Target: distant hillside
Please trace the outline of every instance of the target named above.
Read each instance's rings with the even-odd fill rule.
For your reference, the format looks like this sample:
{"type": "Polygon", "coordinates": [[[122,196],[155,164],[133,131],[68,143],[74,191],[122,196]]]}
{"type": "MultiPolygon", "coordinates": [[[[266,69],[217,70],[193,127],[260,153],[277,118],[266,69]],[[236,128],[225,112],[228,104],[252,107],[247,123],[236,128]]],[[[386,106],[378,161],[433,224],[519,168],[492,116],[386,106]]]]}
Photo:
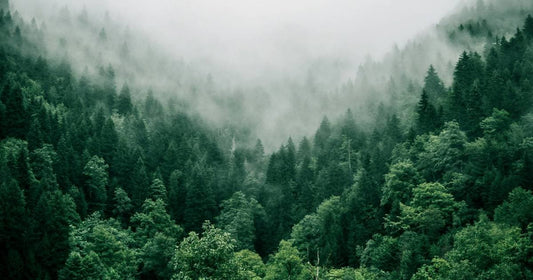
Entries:
{"type": "Polygon", "coordinates": [[[37,15],[35,25],[45,40],[40,43],[45,46],[47,56],[59,61],[64,60],[70,61],[74,73],[78,76],[84,74],[98,78],[101,69],[112,66],[118,87],[127,82],[134,98],[143,97],[151,90],[156,97],[169,101],[190,114],[196,114],[220,128],[230,129],[236,136],[237,143],[253,144],[256,138],[262,138],[270,150],[276,147],[289,136],[300,137],[311,133],[324,115],[334,118],[340,117],[340,113],[350,108],[365,127],[372,127],[373,114],[381,104],[396,112],[404,122],[412,123],[413,117],[408,110],[416,101],[422,78],[431,64],[448,87],[451,82],[454,64],[463,50],[482,52],[485,46],[494,43],[496,38],[512,34],[520,24],[522,19],[532,7],[530,2],[516,0],[503,5],[498,1],[466,3],[436,26],[422,33],[401,49],[395,48],[382,59],[370,59],[356,70],[349,67],[341,58],[331,61],[326,58],[309,64],[299,75],[302,79],[279,81],[266,85],[239,85],[237,76],[232,83],[209,70],[212,65],[190,64],[184,57],[175,57],[148,40],[148,36],[115,21],[113,15],[102,11],[87,9],[74,4],[70,7],[44,5],[41,10],[27,12],[37,15]],[[354,78],[346,80],[347,75],[354,78]]]}

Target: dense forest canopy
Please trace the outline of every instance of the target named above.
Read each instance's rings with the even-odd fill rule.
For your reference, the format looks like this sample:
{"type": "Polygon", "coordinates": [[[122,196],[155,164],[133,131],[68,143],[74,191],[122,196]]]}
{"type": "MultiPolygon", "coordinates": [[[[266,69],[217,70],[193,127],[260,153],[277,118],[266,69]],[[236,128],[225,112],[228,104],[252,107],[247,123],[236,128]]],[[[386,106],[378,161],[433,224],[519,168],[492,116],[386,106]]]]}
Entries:
{"type": "MultiPolygon", "coordinates": [[[[357,80],[344,86],[347,93],[373,89],[380,97],[359,100],[363,104],[338,106],[335,119],[324,116],[311,136],[287,139],[279,148],[269,152],[247,124],[216,127],[191,110],[187,100],[164,100],[158,87],[139,95],[140,85],[126,82],[123,68],[137,60],[127,57],[131,47],[121,45],[123,65],[107,64],[80,72],[68,57],[60,58],[43,46],[50,36],[35,19],[27,21],[4,0],[0,4],[0,276],[11,279],[533,279],[533,5],[516,0],[517,5],[502,6],[497,0],[478,4],[442,21],[446,43],[465,49],[454,57],[452,69],[427,63],[417,85],[388,66],[410,67],[406,59],[416,48],[409,46],[392,54],[381,63],[364,65],[357,80]],[[379,78],[367,76],[378,69],[391,78],[384,88],[374,87],[379,78]],[[363,114],[356,106],[368,107],[363,114]],[[518,23],[509,30],[508,22],[518,23]]],[[[98,28],[96,46],[104,46],[113,37],[110,29],[98,28]]],[[[239,108],[245,101],[217,96],[223,108],[239,108]]],[[[82,11],[77,23],[90,22],[82,11]]],[[[62,39],[58,47],[75,43],[62,39]]]]}

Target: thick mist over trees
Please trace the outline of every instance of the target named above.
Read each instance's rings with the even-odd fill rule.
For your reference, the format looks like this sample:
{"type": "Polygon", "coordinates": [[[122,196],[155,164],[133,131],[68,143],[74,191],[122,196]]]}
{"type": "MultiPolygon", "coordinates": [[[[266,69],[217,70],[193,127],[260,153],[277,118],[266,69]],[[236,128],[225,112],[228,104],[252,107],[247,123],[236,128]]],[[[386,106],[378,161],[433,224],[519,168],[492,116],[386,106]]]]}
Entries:
{"type": "Polygon", "coordinates": [[[36,26],[45,34],[48,53],[58,59],[71,60],[74,72],[100,77],[103,69],[112,67],[117,89],[127,83],[134,97],[142,98],[150,92],[172,104],[236,135],[237,143],[253,144],[256,138],[262,139],[268,150],[275,148],[289,136],[300,138],[311,133],[324,115],[339,118],[339,108],[351,109],[365,127],[372,128],[374,117],[368,117],[381,106],[392,106],[403,119],[413,121],[413,115],[407,109],[416,103],[423,76],[429,65],[433,65],[449,87],[455,61],[463,50],[482,52],[487,43],[493,43],[497,37],[511,34],[519,23],[515,16],[531,6],[528,1],[518,1],[502,9],[498,1],[485,3],[481,1],[464,2],[457,6],[453,1],[432,2],[414,1],[402,3],[363,1],[332,3],[314,0],[305,5],[274,3],[269,7],[247,3],[215,4],[207,2],[154,2],[137,6],[124,1],[60,2],[18,1],[12,5],[28,18],[37,16],[36,26]],[[476,33],[469,26],[494,30],[489,39],[476,33]],[[440,18],[453,8],[459,12],[439,22],[440,18]],[[461,14],[475,14],[475,19],[461,20],[461,14]],[[426,12],[425,5],[431,5],[434,12],[426,12]]]}
{"type": "MultiPolygon", "coordinates": [[[[59,1],[18,1],[12,5],[28,18],[37,17],[37,25],[46,35],[46,44],[51,55],[74,61],[72,66],[78,75],[85,73],[97,76],[101,67],[112,65],[119,89],[126,81],[135,96],[145,96],[150,89],[161,98],[175,98],[187,108],[220,126],[230,124],[249,127],[253,134],[252,141],[259,136],[271,150],[287,137],[309,135],[325,114],[336,118],[339,105],[347,109],[365,103],[364,99],[376,94],[367,88],[346,92],[341,89],[358,75],[358,66],[370,55],[379,59],[396,43],[403,46],[408,38],[432,26],[457,4],[453,1],[439,1],[430,4],[426,1],[409,1],[401,4],[389,1],[341,1],[337,3],[326,1],[308,1],[301,3],[272,2],[267,5],[246,1],[228,3],[153,1],[148,4],[134,5],[126,1],[63,2],[59,1]]],[[[391,76],[389,69],[379,69],[380,75],[391,76]]],[[[456,58],[447,52],[442,56],[452,60],[456,58]]]]}

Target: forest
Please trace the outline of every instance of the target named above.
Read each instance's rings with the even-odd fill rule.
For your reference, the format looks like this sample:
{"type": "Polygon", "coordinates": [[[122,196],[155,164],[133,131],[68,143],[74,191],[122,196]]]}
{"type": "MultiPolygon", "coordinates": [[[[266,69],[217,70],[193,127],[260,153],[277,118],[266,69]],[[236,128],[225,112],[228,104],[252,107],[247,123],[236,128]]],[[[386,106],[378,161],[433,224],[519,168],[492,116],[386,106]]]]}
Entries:
{"type": "Polygon", "coordinates": [[[462,45],[465,37],[482,38],[488,42],[481,52],[466,50],[455,58],[450,85],[445,83],[434,66],[427,64],[421,87],[410,87],[413,104],[380,103],[371,122],[350,108],[340,108],[342,117],[330,119],[325,115],[313,134],[297,140],[288,137],[275,151],[267,151],[259,138],[248,144],[236,144],[234,135],[183,109],[183,103],[163,101],[155,91],[139,97],[127,83],[118,84],[112,64],[99,67],[95,74],[77,74],[69,61],[48,57],[42,46],[47,39],[40,29],[10,9],[6,0],[0,3],[0,272],[2,279],[403,279],[533,279],[533,11],[522,11],[519,26],[507,37],[489,23],[474,18],[455,25],[449,33],[450,42],[462,45]]]}

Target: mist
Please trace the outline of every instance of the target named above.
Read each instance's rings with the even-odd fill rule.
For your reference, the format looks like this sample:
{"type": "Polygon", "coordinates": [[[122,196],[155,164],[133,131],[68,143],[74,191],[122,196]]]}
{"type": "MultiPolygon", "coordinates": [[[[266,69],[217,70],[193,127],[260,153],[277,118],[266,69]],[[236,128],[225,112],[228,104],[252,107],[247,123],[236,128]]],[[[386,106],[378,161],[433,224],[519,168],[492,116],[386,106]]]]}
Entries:
{"type": "MultiPolygon", "coordinates": [[[[303,1],[218,1],[194,0],[178,1],[168,0],[146,1],[133,3],[127,0],[111,1],[96,0],[98,1],[77,1],[77,5],[103,15],[107,11],[112,19],[144,32],[161,47],[188,62],[211,64],[213,72],[217,70],[229,74],[226,78],[240,83],[244,80],[255,84],[271,77],[288,75],[298,77],[297,73],[314,60],[321,59],[343,59],[352,71],[368,55],[379,58],[395,44],[401,46],[416,34],[436,23],[460,1],[439,0],[435,1],[409,0],[405,1],[380,0],[334,1],[319,0],[303,1]]],[[[56,5],[60,6],[72,3],[58,1],[56,5]]]]}
{"type": "MultiPolygon", "coordinates": [[[[289,137],[299,137],[312,134],[324,115],[340,115],[350,108],[355,109],[365,103],[367,98],[384,93],[360,87],[342,91],[349,83],[361,84],[362,74],[360,66],[364,65],[368,76],[374,77],[373,84],[387,84],[394,73],[395,53],[413,46],[412,40],[423,33],[427,41],[443,41],[432,31],[441,19],[458,7],[460,0],[423,1],[419,0],[398,1],[386,0],[329,1],[323,0],[299,1],[219,1],[193,0],[180,1],[164,0],[135,2],[125,0],[105,1],[59,1],[21,0],[10,3],[26,18],[52,19],[42,23],[53,39],[48,44],[52,54],[67,56],[78,73],[110,64],[116,69],[117,91],[123,83],[128,83],[141,98],[150,90],[162,98],[174,97],[186,103],[187,109],[216,125],[233,124],[252,128],[251,138],[262,138],[267,148],[275,148],[289,137]],[[90,27],[78,28],[76,18],[87,13],[91,23],[90,27]],[[107,35],[106,49],[102,47],[96,36],[104,28],[107,35]],[[69,21],[53,19],[61,9],[68,13],[69,21]],[[125,59],[119,53],[126,42],[131,57],[125,59]],[[387,61],[387,67],[380,66],[371,71],[374,61],[387,61]],[[67,51],[55,41],[67,38],[67,51]]],[[[420,65],[403,68],[409,77],[417,75],[430,64],[445,65],[449,61],[455,61],[458,50],[440,47],[439,58],[429,58],[416,62],[420,65]]],[[[440,68],[441,72],[450,73],[449,69],[440,68]]]]}

